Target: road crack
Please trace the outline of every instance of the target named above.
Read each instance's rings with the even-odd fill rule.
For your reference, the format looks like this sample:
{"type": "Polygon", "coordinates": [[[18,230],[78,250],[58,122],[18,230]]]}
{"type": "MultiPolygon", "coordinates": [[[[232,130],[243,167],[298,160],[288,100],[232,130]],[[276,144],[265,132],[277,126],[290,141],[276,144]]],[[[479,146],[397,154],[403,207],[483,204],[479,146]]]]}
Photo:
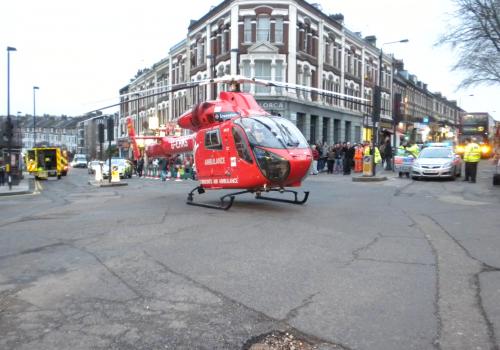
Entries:
{"type": "Polygon", "coordinates": [[[351,260],[347,261],[344,265],[344,267],[350,266],[351,264],[360,259],[359,257],[362,252],[367,251],[371,247],[377,243],[380,238],[382,238],[381,233],[377,231],[375,239],[374,238],[366,244],[356,249],[351,252],[352,258],[351,260]]]}
{"type": "Polygon", "coordinates": [[[79,250],[91,256],[102,266],[111,274],[116,278],[128,289],[137,297],[139,297],[145,299],[145,297],[142,293],[132,286],[116,272],[102,261],[96,254],[82,247],[77,247],[72,245],[68,245],[70,246],[77,250],[79,250]]]}
{"type": "Polygon", "coordinates": [[[299,311],[304,308],[313,303],[313,299],[319,292],[312,294],[303,300],[301,304],[294,308],[290,310],[282,321],[288,323],[294,318],[298,316],[299,311]]]}
{"type": "MultiPolygon", "coordinates": [[[[217,297],[223,301],[236,305],[257,315],[261,320],[271,322],[275,324],[275,326],[285,330],[290,330],[297,334],[303,335],[303,338],[310,339],[316,343],[320,343],[342,349],[349,350],[348,347],[338,343],[334,343],[328,340],[304,333],[292,326],[287,322],[288,318],[286,317],[282,320],[272,317],[262,312],[252,308],[196,280],[185,274],[173,270],[168,266],[154,257],[146,251],[142,252],[154,262],[160,266],[166,271],[191,283],[195,286],[217,297]]],[[[315,293],[306,298],[301,305],[289,311],[287,316],[308,305],[312,302],[312,298],[319,293],[315,293]]]]}
{"type": "Polygon", "coordinates": [[[441,349],[497,349],[493,327],[487,316],[481,301],[480,293],[479,274],[484,270],[485,265],[473,256],[447,231],[434,219],[428,215],[411,215],[405,213],[410,219],[417,224],[417,228],[423,233],[431,248],[436,260],[436,314],[438,322],[438,330],[434,345],[441,349]]]}

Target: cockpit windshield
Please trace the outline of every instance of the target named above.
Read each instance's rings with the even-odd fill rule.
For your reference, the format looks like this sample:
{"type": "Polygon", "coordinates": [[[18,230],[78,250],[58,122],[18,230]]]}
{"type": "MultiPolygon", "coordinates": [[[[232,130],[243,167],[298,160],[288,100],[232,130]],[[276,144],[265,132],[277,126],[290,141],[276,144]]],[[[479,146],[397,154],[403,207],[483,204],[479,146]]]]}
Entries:
{"type": "Polygon", "coordinates": [[[306,139],[294,124],[285,118],[272,116],[273,117],[255,116],[253,117],[246,117],[235,120],[235,123],[240,125],[245,131],[252,146],[259,146],[269,148],[277,148],[281,149],[290,148],[307,148],[308,146],[306,139]]]}

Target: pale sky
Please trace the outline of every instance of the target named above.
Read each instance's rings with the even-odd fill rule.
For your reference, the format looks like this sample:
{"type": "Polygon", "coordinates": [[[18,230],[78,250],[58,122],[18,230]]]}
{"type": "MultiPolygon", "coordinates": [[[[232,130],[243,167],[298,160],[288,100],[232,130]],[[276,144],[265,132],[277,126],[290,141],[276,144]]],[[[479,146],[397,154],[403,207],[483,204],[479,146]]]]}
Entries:
{"type": "MultiPolygon", "coordinates": [[[[184,0],[175,2],[164,0],[89,0],[85,1],[51,0],[6,0],[0,2],[0,104],[0,115],[7,115],[7,46],[15,47],[18,51],[10,53],[11,91],[10,115],[33,114],[33,86],[40,86],[36,94],[36,114],[68,115],[73,116],[80,115],[97,108],[118,102],[119,89],[127,84],[139,68],[148,67],[167,56],[169,48],[185,38],[190,19],[198,19],[222,1],[184,0]]],[[[447,13],[452,11],[451,0],[318,0],[310,2],[320,3],[325,13],[344,13],[346,27],[354,32],[362,32],[362,36],[377,35],[377,44],[409,38],[409,43],[383,46],[383,51],[404,60],[406,69],[427,84],[431,91],[440,92],[450,100],[456,99],[461,107],[468,111],[488,112],[500,121],[500,86],[478,87],[463,91],[455,91],[460,79],[457,73],[449,72],[455,58],[449,48],[434,48],[433,44],[448,25],[447,13]]]]}

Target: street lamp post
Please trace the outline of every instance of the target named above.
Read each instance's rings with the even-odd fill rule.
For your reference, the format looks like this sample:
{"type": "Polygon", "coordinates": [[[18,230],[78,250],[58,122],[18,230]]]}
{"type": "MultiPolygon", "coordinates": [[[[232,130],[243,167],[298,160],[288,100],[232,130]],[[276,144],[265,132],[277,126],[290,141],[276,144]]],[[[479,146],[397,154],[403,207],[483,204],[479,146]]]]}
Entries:
{"type": "Polygon", "coordinates": [[[378,86],[375,87],[374,95],[372,121],[373,122],[372,129],[372,148],[371,152],[372,156],[372,176],[376,176],[375,151],[376,145],[378,142],[378,124],[381,120],[382,100],[381,92],[382,90],[382,80],[383,76],[382,67],[383,51],[382,47],[385,45],[397,43],[405,43],[409,41],[408,39],[404,39],[396,41],[383,43],[380,48],[379,57],[379,73],[378,86]]]}
{"type": "Polygon", "coordinates": [[[35,95],[36,90],[40,90],[38,86],[33,86],[33,147],[36,147],[36,98],[35,100],[36,93],[35,95]]]}
{"type": "Polygon", "coordinates": [[[7,128],[8,136],[7,134],[8,141],[7,154],[7,161],[4,163],[9,166],[6,167],[8,178],[9,190],[12,186],[11,165],[11,151],[12,135],[13,128],[12,121],[10,115],[10,51],[16,51],[16,48],[12,47],[7,47],[7,128]]]}

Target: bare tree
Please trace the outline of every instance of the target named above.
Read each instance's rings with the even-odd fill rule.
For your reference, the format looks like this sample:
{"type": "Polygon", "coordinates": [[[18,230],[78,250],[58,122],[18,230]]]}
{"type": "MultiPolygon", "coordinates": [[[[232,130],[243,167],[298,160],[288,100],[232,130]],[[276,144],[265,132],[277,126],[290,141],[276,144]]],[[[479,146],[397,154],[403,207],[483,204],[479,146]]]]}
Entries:
{"type": "Polygon", "coordinates": [[[455,26],[451,27],[448,33],[441,36],[436,45],[449,45],[458,52],[458,62],[451,68],[455,71],[462,71],[466,73],[466,77],[460,84],[459,89],[481,84],[488,85],[493,85],[500,84],[500,0],[453,0],[457,7],[457,9],[453,15],[453,19],[458,23],[455,26]]]}

